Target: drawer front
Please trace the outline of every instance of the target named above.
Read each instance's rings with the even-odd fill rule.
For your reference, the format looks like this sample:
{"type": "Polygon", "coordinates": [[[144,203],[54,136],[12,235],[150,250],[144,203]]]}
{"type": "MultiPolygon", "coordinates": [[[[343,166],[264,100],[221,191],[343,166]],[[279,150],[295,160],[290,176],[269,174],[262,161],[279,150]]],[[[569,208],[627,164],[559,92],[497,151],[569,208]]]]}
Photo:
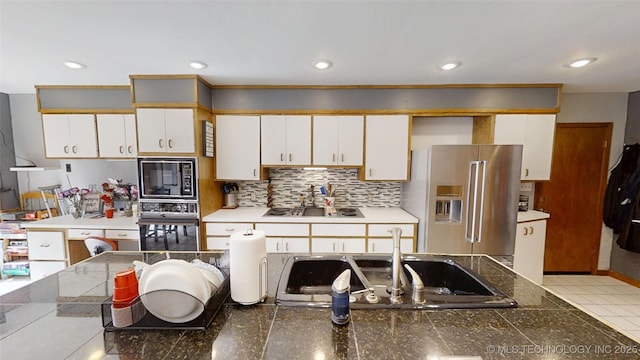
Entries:
{"type": "MultiPolygon", "coordinates": [[[[368,242],[368,247],[367,252],[372,253],[384,253],[389,254],[393,252],[393,240],[389,239],[372,239],[370,238],[368,242]]],[[[413,248],[414,246],[413,239],[407,238],[402,238],[400,246],[401,253],[405,254],[414,252],[413,248]]]]}
{"type": "Polygon", "coordinates": [[[228,250],[229,248],[230,241],[230,237],[214,237],[208,236],[206,239],[206,244],[207,250],[228,250]]]}
{"type": "Polygon", "coordinates": [[[239,231],[243,231],[249,229],[253,229],[253,223],[206,223],[206,235],[209,236],[225,235],[228,236],[234,233],[239,231]]]}
{"type": "Polygon", "coordinates": [[[366,224],[312,224],[312,236],[365,236],[366,232],[366,224]]]}
{"type": "Polygon", "coordinates": [[[105,237],[109,239],[124,240],[138,240],[140,239],[140,235],[139,231],[135,230],[105,230],[105,237]]]}
{"type": "Polygon", "coordinates": [[[301,237],[309,236],[309,224],[290,224],[260,223],[256,223],[256,230],[263,230],[267,236],[296,236],[301,237]]]}
{"type": "Polygon", "coordinates": [[[394,227],[398,227],[402,229],[401,237],[414,237],[414,224],[369,224],[369,230],[368,235],[371,237],[391,237],[391,233],[389,230],[394,227]]]}
{"type": "Polygon", "coordinates": [[[29,259],[32,260],[66,260],[64,233],[60,232],[28,232],[28,237],[29,259]]]}
{"type": "Polygon", "coordinates": [[[83,239],[89,236],[93,236],[104,237],[105,235],[105,231],[101,229],[75,229],[72,228],[68,229],[68,238],[73,239],[83,239]]]}

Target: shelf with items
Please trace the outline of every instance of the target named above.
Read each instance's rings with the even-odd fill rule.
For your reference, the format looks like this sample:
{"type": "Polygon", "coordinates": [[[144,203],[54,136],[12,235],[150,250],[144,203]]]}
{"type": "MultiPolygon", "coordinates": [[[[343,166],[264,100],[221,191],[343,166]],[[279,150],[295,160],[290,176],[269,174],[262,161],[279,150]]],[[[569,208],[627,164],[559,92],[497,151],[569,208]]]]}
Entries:
{"type": "Polygon", "coordinates": [[[0,243],[2,250],[1,272],[2,276],[30,276],[28,256],[28,246],[26,233],[25,229],[21,228],[18,222],[1,220],[0,223],[0,243]]]}

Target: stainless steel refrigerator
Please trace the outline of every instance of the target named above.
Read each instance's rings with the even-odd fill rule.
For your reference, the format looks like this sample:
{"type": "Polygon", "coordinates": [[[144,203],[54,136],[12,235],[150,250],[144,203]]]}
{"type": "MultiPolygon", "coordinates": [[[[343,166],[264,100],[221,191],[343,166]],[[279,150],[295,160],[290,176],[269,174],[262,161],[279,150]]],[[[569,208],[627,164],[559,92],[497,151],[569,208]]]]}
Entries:
{"type": "Polygon", "coordinates": [[[403,184],[402,199],[402,208],[418,218],[418,252],[462,254],[486,254],[508,259],[513,256],[518,207],[521,163],[522,159],[522,145],[434,145],[412,151],[411,164],[411,181],[403,184]]]}

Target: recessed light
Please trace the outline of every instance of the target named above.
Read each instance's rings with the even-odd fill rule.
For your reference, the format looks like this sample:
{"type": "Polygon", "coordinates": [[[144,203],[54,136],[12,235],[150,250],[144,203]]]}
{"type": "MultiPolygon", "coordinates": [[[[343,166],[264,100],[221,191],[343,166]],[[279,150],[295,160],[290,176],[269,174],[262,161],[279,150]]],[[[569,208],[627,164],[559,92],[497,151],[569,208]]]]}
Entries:
{"type": "Polygon", "coordinates": [[[73,61],[65,61],[64,64],[67,67],[71,69],[83,69],[87,67],[87,66],[81,63],[73,61]]]}
{"type": "Polygon", "coordinates": [[[332,66],[332,62],[330,60],[324,59],[318,59],[320,60],[315,60],[313,63],[313,65],[316,69],[323,70],[330,68],[332,66]]]}
{"type": "Polygon", "coordinates": [[[567,66],[573,68],[581,68],[594,62],[598,59],[596,58],[585,58],[583,59],[576,60],[565,66],[567,66]]]}
{"type": "Polygon", "coordinates": [[[461,66],[461,62],[448,62],[439,66],[437,67],[441,70],[446,71],[452,70],[460,66],[461,66]]]}
{"type": "Polygon", "coordinates": [[[200,70],[208,67],[208,65],[206,63],[198,61],[191,61],[190,63],[189,61],[189,66],[195,69],[196,69],[200,70]]]}

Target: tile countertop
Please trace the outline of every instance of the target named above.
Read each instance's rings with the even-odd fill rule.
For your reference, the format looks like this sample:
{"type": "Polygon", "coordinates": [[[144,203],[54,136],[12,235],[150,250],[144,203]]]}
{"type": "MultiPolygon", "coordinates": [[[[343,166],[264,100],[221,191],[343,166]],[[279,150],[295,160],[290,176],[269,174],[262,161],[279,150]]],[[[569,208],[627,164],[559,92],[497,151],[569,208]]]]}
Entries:
{"type": "Polygon", "coordinates": [[[103,217],[99,218],[93,218],[88,215],[84,217],[76,219],[71,215],[63,215],[42,220],[30,222],[22,222],[21,226],[28,229],[64,229],[68,228],[89,229],[102,229],[109,230],[113,229],[124,230],[138,230],[137,219],[136,217],[115,216],[112,218],[107,218],[103,217]]]}
{"type": "MultiPolygon", "coordinates": [[[[332,326],[329,308],[296,308],[275,306],[273,296],[286,255],[269,254],[268,279],[269,298],[261,305],[243,306],[231,302],[225,303],[207,330],[135,330],[103,332],[100,315],[100,303],[110,296],[113,274],[131,266],[133,259],[152,263],[166,258],[165,253],[122,253],[104,253],[0,297],[0,359],[27,359],[45,357],[53,359],[102,359],[109,358],[148,359],[386,359],[439,358],[449,356],[476,356],[485,359],[640,359],[640,345],[629,338],[485,256],[456,256],[455,260],[468,267],[472,266],[480,274],[520,304],[514,309],[438,310],[352,310],[352,321],[345,327],[332,326]]],[[[228,261],[228,254],[219,252],[171,253],[171,257],[189,260],[196,257],[208,262],[213,257],[223,268],[228,261]]]]}
{"type": "Polygon", "coordinates": [[[270,222],[277,223],[281,222],[292,223],[417,223],[419,220],[402,209],[397,207],[364,207],[358,208],[364,216],[363,218],[342,217],[306,216],[295,217],[291,216],[282,217],[274,216],[262,216],[270,209],[265,207],[240,207],[235,209],[221,209],[203,217],[203,222],[247,222],[254,223],[258,222],[265,223],[270,222]]]}

